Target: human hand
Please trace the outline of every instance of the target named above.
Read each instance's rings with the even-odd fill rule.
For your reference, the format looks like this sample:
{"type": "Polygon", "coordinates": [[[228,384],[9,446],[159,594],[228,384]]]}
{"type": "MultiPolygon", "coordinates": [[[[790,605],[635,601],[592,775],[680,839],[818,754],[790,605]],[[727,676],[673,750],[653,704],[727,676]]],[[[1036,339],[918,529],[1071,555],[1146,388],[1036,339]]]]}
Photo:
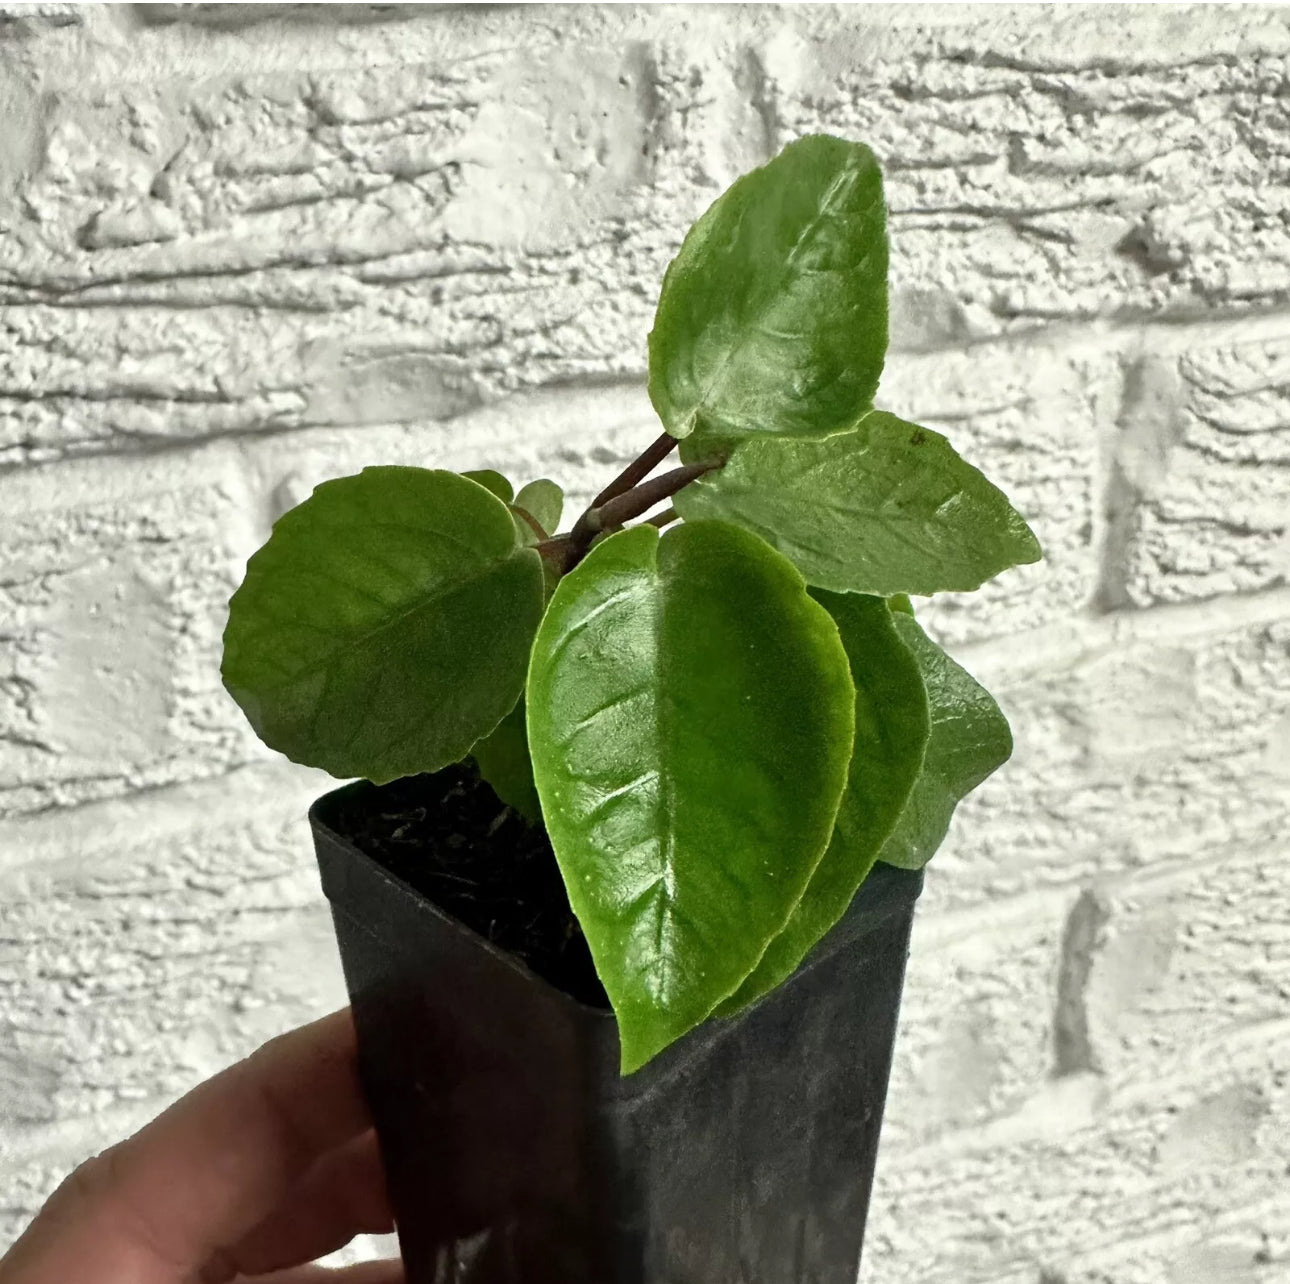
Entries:
{"type": "Polygon", "coordinates": [[[357,1234],[390,1232],[392,1221],[375,1139],[358,1084],[354,1031],[348,1009],[271,1041],[250,1057],[204,1083],[135,1135],[79,1167],[59,1188],[0,1264],[0,1284],[228,1284],[251,1277],[261,1284],[403,1284],[403,1269],[398,1262],[370,1263],[335,1272],[304,1264],[341,1247],[357,1234]]]}

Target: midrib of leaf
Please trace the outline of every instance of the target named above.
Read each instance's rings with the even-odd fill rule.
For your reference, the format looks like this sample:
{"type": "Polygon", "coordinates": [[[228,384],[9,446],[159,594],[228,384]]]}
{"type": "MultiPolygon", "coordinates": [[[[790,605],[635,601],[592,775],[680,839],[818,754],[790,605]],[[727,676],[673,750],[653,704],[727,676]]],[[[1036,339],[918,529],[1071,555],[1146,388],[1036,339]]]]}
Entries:
{"type": "Polygon", "coordinates": [[[485,565],[478,570],[427,595],[399,614],[361,635],[337,640],[337,644],[317,659],[296,669],[290,676],[268,686],[264,690],[274,690],[291,684],[321,669],[327,669],[338,654],[365,646],[380,635],[399,626],[416,614],[436,605],[444,599],[486,578],[506,564],[513,555],[485,565]]]}
{"type": "Polygon", "coordinates": [[[626,588],[617,590],[599,602],[582,616],[556,643],[547,659],[547,664],[554,664],[556,660],[579,635],[597,618],[606,611],[639,593],[639,589],[634,585],[630,585],[626,588]]]}
{"type": "MultiPolygon", "coordinates": [[[[659,764],[659,810],[664,819],[660,848],[660,875],[662,889],[656,931],[656,953],[660,961],[658,998],[666,1004],[674,981],[673,969],[669,965],[670,955],[664,951],[664,937],[674,939],[676,928],[674,906],[676,886],[674,825],[666,822],[674,820],[676,791],[674,775],[666,754],[670,721],[667,715],[668,701],[661,696],[657,703],[655,722],[655,750],[659,764]]],[[[653,577],[658,590],[656,596],[658,606],[654,623],[654,657],[657,673],[663,672],[663,647],[666,600],[659,563],[659,548],[656,544],[654,552],[653,577]]]]}
{"type": "Polygon", "coordinates": [[[760,310],[756,320],[743,328],[741,335],[726,353],[721,362],[710,378],[699,399],[687,417],[691,432],[695,427],[695,422],[701,411],[707,408],[714,389],[722,385],[731,362],[741,355],[749,342],[751,334],[763,330],[763,317],[779,294],[784,282],[789,279],[797,256],[802,247],[813,234],[827,214],[831,213],[830,202],[856,171],[847,168],[834,179],[822,198],[817,212],[798,234],[771,289],[766,292],[766,302],[760,310]]]}

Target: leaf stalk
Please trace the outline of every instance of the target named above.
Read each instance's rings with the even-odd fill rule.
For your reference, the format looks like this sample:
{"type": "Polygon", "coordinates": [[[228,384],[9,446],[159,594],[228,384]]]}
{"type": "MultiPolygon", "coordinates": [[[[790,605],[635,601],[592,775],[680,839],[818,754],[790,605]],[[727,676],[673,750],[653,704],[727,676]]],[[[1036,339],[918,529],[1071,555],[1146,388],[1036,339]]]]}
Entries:
{"type": "Polygon", "coordinates": [[[722,460],[714,459],[680,467],[644,482],[632,490],[612,499],[601,507],[592,509],[598,531],[614,529],[622,526],[625,522],[642,514],[660,502],[671,497],[695,480],[721,466],[722,460]]]}
{"type": "Polygon", "coordinates": [[[679,440],[664,432],[595,497],[588,511],[596,509],[634,488],[678,446],[679,440]]]}

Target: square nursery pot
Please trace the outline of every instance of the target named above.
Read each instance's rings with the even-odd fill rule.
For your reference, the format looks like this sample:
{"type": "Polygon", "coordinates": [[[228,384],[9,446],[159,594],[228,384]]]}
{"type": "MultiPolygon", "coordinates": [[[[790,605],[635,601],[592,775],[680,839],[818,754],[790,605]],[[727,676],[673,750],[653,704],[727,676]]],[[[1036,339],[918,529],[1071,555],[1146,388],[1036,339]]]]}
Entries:
{"type": "Polygon", "coordinates": [[[617,1028],[571,918],[546,837],[503,808],[468,767],[378,787],[359,782],[324,796],[309,812],[323,884],[331,907],[358,1033],[360,1071],[376,1124],[409,1282],[418,1284],[855,1284],[914,909],[923,876],[878,865],[844,917],[789,981],[732,1019],[708,1021],[629,1077],[620,1077],[617,1028]],[[474,872],[503,871],[509,885],[537,877],[560,910],[540,932],[566,943],[561,958],[507,945],[543,897],[530,890],[507,907],[493,890],[472,887],[474,872]],[[517,852],[542,847],[526,862],[517,852]]]}

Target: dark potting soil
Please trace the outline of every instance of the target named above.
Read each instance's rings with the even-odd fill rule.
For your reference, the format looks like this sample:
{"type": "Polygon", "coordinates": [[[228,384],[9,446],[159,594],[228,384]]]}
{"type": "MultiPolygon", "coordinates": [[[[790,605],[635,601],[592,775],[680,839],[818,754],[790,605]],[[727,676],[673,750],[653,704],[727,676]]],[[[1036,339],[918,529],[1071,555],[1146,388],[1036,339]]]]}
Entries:
{"type": "Polygon", "coordinates": [[[336,818],[339,825],[361,850],[461,923],[523,962],[535,974],[582,1003],[608,1009],[609,1003],[593,965],[589,949],[571,908],[550,842],[544,830],[529,824],[519,813],[502,803],[469,761],[434,773],[403,778],[382,786],[366,785],[355,788],[336,818]]]}

